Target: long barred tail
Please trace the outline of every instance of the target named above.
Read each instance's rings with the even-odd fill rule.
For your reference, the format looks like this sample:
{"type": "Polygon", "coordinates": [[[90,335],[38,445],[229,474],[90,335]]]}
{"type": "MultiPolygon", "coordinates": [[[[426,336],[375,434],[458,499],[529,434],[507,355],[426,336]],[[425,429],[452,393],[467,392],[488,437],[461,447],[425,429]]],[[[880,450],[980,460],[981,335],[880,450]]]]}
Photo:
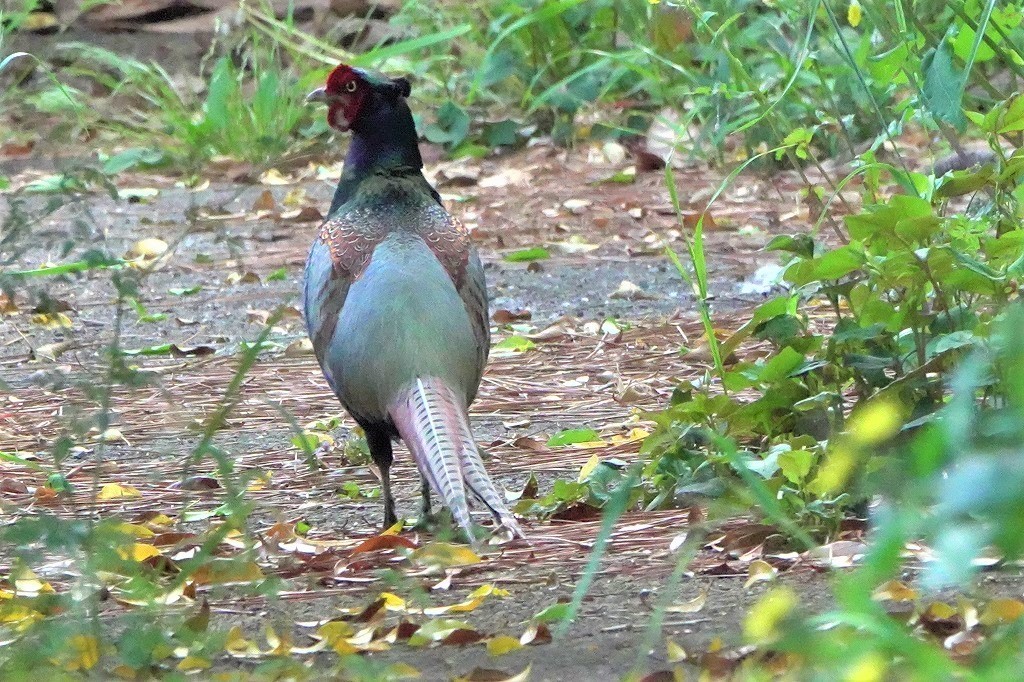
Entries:
{"type": "Polygon", "coordinates": [[[463,400],[442,380],[428,377],[417,379],[393,402],[389,411],[402,439],[412,453],[422,474],[451,510],[454,518],[469,538],[473,540],[466,489],[485,504],[498,522],[518,537],[524,537],[523,532],[486,473],[478,448],[472,436],[463,400]]]}

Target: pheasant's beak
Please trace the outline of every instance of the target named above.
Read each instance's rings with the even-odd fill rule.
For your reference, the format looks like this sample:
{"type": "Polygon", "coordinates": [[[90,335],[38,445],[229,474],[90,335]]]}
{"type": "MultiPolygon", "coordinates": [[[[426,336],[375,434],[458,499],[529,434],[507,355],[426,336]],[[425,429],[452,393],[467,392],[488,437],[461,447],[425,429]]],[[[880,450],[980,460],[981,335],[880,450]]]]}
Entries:
{"type": "Polygon", "coordinates": [[[306,103],[319,102],[327,103],[328,99],[327,93],[325,87],[321,87],[314,90],[307,95],[305,99],[306,103]]]}

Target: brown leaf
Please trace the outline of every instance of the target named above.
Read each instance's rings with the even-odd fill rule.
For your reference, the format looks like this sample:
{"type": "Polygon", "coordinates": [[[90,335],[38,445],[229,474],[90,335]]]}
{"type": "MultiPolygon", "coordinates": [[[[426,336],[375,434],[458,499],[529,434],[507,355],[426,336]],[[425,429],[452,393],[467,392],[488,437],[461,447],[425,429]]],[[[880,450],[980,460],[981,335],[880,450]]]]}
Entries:
{"type": "Polygon", "coordinates": [[[456,678],[456,682],[524,682],[528,679],[530,667],[528,666],[523,672],[513,675],[511,675],[499,670],[476,667],[469,674],[463,677],[456,678]]]}
{"type": "Polygon", "coordinates": [[[407,621],[402,620],[396,628],[396,636],[398,640],[408,640],[420,627],[420,625],[407,621]]]}
{"type": "Polygon", "coordinates": [[[601,517],[601,512],[598,508],[583,502],[577,502],[564,509],[552,514],[551,518],[556,520],[569,521],[584,521],[593,520],[601,517]]]}
{"type": "Polygon", "coordinates": [[[662,670],[650,673],[639,679],[639,682],[675,682],[676,678],[673,672],[669,670],[662,670]]]}
{"type": "Polygon", "coordinates": [[[172,489],[188,490],[192,491],[213,490],[220,489],[221,485],[216,479],[208,476],[191,476],[182,481],[171,483],[168,487],[172,489]]]}
{"type": "Polygon", "coordinates": [[[416,550],[417,546],[415,542],[405,537],[398,535],[378,535],[367,539],[360,544],[351,551],[351,555],[389,549],[395,549],[399,547],[416,550]]]}
{"type": "Polygon", "coordinates": [[[386,603],[386,599],[380,598],[375,601],[364,608],[362,612],[361,612],[352,619],[357,622],[370,622],[384,607],[386,603]]]}
{"type": "Polygon", "coordinates": [[[17,494],[28,494],[29,490],[26,484],[19,480],[9,478],[0,479],[0,493],[17,494]]]}
{"type": "Polygon", "coordinates": [[[173,531],[157,534],[151,539],[151,543],[157,546],[174,546],[178,549],[184,549],[190,546],[197,547],[201,545],[201,540],[196,534],[188,532],[180,532],[173,531]]]}
{"type": "Polygon", "coordinates": [[[183,348],[173,343],[170,346],[170,353],[175,357],[186,357],[190,356],[199,357],[215,354],[216,349],[210,346],[203,345],[194,347],[187,347],[183,348]]]}
{"type": "Polygon", "coordinates": [[[0,145],[0,155],[7,157],[22,156],[30,154],[35,146],[35,140],[28,140],[23,142],[10,141],[0,145]]]}
{"type": "Polygon", "coordinates": [[[242,284],[256,284],[260,283],[260,278],[255,272],[247,271],[242,273],[236,272],[232,272],[225,278],[225,282],[230,285],[241,283],[242,284]]]}
{"type": "Polygon", "coordinates": [[[454,630],[441,640],[441,644],[452,645],[463,645],[474,644],[481,641],[485,638],[481,633],[470,629],[460,628],[454,630]]]}
{"type": "Polygon", "coordinates": [[[262,211],[273,212],[276,208],[276,202],[270,190],[264,190],[253,204],[252,210],[257,212],[262,211]]]}
{"type": "Polygon", "coordinates": [[[536,333],[523,335],[527,338],[536,342],[548,342],[572,339],[572,330],[565,321],[559,321],[536,333]]]}
{"type": "Polygon", "coordinates": [[[520,638],[520,644],[524,645],[537,644],[546,644],[552,642],[552,637],[549,629],[546,624],[540,623],[532,622],[520,638]]]}
{"type": "Polygon", "coordinates": [[[931,634],[941,637],[947,637],[964,629],[965,623],[964,619],[957,609],[943,602],[934,602],[920,615],[920,623],[931,634]]]}
{"type": "Polygon", "coordinates": [[[743,574],[743,571],[737,568],[732,567],[727,562],[723,562],[700,571],[701,574],[708,575],[733,575],[738,576],[743,574]]]}
{"type": "Polygon", "coordinates": [[[531,311],[524,309],[509,310],[505,309],[497,309],[492,316],[492,320],[498,324],[507,324],[518,321],[527,321],[531,319],[532,315],[531,311]]]}
{"type": "Polygon", "coordinates": [[[545,442],[528,436],[522,436],[515,439],[512,444],[516,447],[521,449],[539,452],[548,452],[550,449],[545,442]]]}
{"type": "Polygon", "coordinates": [[[19,308],[13,298],[10,297],[6,294],[0,292],[0,314],[14,314],[19,312],[19,308]]]}
{"type": "Polygon", "coordinates": [[[324,215],[315,207],[307,206],[300,209],[283,212],[280,217],[284,220],[301,223],[308,222],[317,222],[323,220],[324,215]]]}

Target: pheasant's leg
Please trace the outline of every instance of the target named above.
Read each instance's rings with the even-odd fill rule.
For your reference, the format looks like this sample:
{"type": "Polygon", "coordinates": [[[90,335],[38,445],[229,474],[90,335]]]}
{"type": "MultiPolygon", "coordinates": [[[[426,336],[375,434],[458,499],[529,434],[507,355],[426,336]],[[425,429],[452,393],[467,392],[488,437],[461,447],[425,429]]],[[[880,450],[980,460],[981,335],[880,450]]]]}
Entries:
{"type": "Polygon", "coordinates": [[[422,502],[421,509],[423,518],[429,518],[431,514],[431,489],[428,481],[426,477],[422,477],[422,486],[421,490],[422,494],[422,502]]]}
{"type": "Polygon", "coordinates": [[[382,429],[365,428],[365,432],[371,456],[381,472],[381,481],[382,497],[384,504],[384,528],[388,528],[397,522],[394,501],[390,485],[390,468],[393,461],[392,444],[388,433],[382,429]]]}

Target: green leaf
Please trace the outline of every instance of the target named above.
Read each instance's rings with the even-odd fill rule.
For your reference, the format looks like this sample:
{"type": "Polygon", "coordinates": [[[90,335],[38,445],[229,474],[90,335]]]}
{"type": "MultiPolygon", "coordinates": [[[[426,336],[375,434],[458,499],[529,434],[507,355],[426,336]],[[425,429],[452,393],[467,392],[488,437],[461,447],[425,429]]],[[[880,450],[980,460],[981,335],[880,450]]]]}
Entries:
{"type": "Polygon", "coordinates": [[[319,445],[322,439],[317,434],[305,432],[304,433],[295,435],[291,437],[290,442],[297,448],[307,453],[312,453],[319,445]]]}
{"type": "Polygon", "coordinates": [[[534,248],[525,249],[509,253],[504,256],[505,260],[511,262],[521,262],[541,260],[550,258],[550,254],[548,250],[542,247],[532,247],[534,248]]]}
{"type": "Polygon", "coordinates": [[[865,255],[862,247],[851,245],[847,245],[828,252],[820,257],[795,263],[786,270],[785,279],[798,286],[814,282],[838,279],[860,268],[865,262],[865,255]]]}
{"type": "Polygon", "coordinates": [[[779,467],[783,474],[791,483],[800,484],[806,478],[810,471],[815,457],[811,451],[802,450],[790,450],[780,453],[778,460],[779,467]]]}
{"type": "Polygon", "coordinates": [[[202,286],[197,284],[190,287],[178,288],[172,288],[168,289],[168,293],[175,296],[187,296],[195,294],[202,290],[202,286]]]}
{"type": "Polygon", "coordinates": [[[492,346],[492,350],[502,350],[522,352],[533,349],[536,345],[533,341],[517,335],[513,335],[492,346]]]}
{"type": "Polygon", "coordinates": [[[125,150],[106,159],[101,167],[101,171],[104,175],[113,176],[127,170],[142,166],[152,166],[160,163],[164,158],[163,151],[141,148],[134,148],[125,150]]]}
{"type": "Polygon", "coordinates": [[[763,383],[772,383],[787,377],[792,372],[803,363],[804,359],[803,355],[791,347],[787,346],[764,365],[759,375],[759,380],[763,383]]]}
{"type": "Polygon", "coordinates": [[[558,603],[548,606],[533,616],[533,620],[540,623],[544,623],[559,622],[565,619],[569,612],[570,603],[558,603]]]}
{"type": "Polygon", "coordinates": [[[47,480],[47,487],[59,493],[72,493],[73,487],[63,474],[54,472],[48,475],[47,480]]]}
{"type": "Polygon", "coordinates": [[[435,122],[426,126],[423,133],[426,139],[436,144],[443,144],[451,146],[455,146],[462,142],[468,135],[470,123],[469,115],[459,106],[449,99],[438,109],[435,122]]]}
{"type": "Polygon", "coordinates": [[[899,84],[906,81],[907,77],[902,71],[909,55],[909,47],[906,43],[902,43],[896,47],[880,55],[872,57],[868,60],[868,69],[875,81],[879,83],[886,83],[899,84]]]}
{"type": "Polygon", "coordinates": [[[600,436],[597,431],[590,429],[566,429],[552,436],[547,442],[548,447],[554,447],[601,440],[600,436]]]}
{"type": "Polygon", "coordinates": [[[489,147],[506,146],[512,146],[517,144],[519,140],[519,123],[511,119],[490,123],[485,126],[483,139],[489,147]]]}
{"type": "Polygon", "coordinates": [[[809,258],[813,257],[814,253],[814,242],[812,236],[805,234],[797,234],[795,235],[778,235],[774,237],[764,246],[764,250],[769,251],[782,251],[792,253],[798,256],[809,258]]]}
{"type": "Polygon", "coordinates": [[[282,281],[286,280],[287,276],[287,268],[283,267],[276,270],[271,273],[266,277],[266,281],[282,281]]]}
{"type": "Polygon", "coordinates": [[[922,89],[924,103],[928,110],[939,119],[954,125],[960,132],[966,128],[967,120],[962,109],[962,103],[967,76],[966,72],[959,69],[954,65],[952,48],[948,39],[950,31],[938,46],[922,59],[922,67],[924,71],[924,81],[922,89]]]}
{"type": "Polygon", "coordinates": [[[172,351],[172,344],[168,343],[149,346],[135,349],[124,349],[121,351],[124,355],[133,356],[146,356],[170,354],[172,351]]]}

